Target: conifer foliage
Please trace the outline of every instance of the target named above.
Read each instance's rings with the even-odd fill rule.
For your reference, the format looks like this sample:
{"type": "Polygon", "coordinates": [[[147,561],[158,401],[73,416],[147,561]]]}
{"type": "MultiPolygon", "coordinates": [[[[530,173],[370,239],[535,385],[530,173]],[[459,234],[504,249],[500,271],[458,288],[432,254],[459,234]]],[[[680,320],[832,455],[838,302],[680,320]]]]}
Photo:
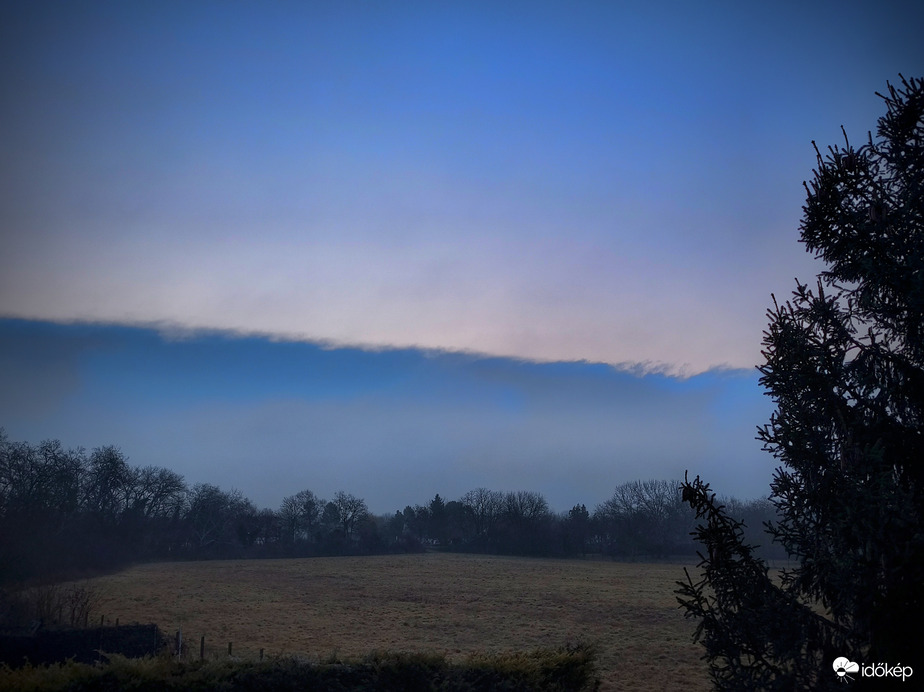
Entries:
{"type": "Polygon", "coordinates": [[[760,382],[777,407],[769,423],[758,429],[758,437],[780,463],[771,486],[771,498],[781,518],[767,530],[786,550],[796,566],[785,571],[779,585],[769,578],[767,568],[743,542],[740,524],[727,517],[702,479],[683,482],[683,494],[701,522],[693,536],[703,545],[700,579],[681,582],[678,597],[688,616],[700,619],[696,637],[702,640],[717,689],[816,689],[835,686],[839,679],[832,669],[833,659],[911,664],[924,661],[924,460],[924,80],[901,78],[899,86],[888,85],[876,135],[857,149],[848,142],[817,153],[817,165],[803,209],[800,240],[825,266],[812,288],[798,281],[790,300],[769,309],[760,382]]]}

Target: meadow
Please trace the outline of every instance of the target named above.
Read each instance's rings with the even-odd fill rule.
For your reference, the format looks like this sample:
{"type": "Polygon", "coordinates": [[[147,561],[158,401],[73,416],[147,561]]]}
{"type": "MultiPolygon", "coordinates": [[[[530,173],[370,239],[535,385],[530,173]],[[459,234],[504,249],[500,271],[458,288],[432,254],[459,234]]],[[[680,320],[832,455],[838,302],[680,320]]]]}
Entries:
{"type": "Polygon", "coordinates": [[[538,559],[432,553],[411,555],[269,560],[182,562],[145,564],[89,581],[99,595],[99,606],[107,621],[154,622],[169,633],[181,628],[191,656],[199,657],[200,636],[206,636],[206,657],[226,656],[229,641],[235,656],[256,658],[262,648],[266,655],[299,655],[325,661],[333,655],[362,656],[374,651],[437,652],[459,660],[474,652],[522,651],[582,642],[596,645],[602,690],[709,689],[702,647],[690,641],[696,623],[684,618],[673,593],[676,580],[684,578],[682,565],[538,559]]]}

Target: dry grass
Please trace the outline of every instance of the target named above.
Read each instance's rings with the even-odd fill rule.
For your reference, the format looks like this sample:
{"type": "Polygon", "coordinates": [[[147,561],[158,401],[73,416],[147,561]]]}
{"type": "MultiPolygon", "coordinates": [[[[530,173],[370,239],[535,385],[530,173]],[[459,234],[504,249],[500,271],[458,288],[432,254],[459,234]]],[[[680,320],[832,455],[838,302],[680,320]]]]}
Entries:
{"type": "Polygon", "coordinates": [[[220,655],[232,641],[235,655],[256,656],[261,647],[272,654],[301,654],[324,660],[333,653],[361,656],[375,650],[440,652],[459,659],[470,653],[555,647],[580,641],[597,644],[603,690],[708,689],[701,647],[690,642],[694,624],[683,617],[674,596],[675,582],[684,575],[679,565],[553,560],[443,554],[414,555],[288,560],[223,561],[145,564],[93,581],[103,595],[101,605],[109,620],[155,622],[171,633],[181,628],[193,654],[198,655],[199,636],[206,635],[207,654],[220,655]]]}

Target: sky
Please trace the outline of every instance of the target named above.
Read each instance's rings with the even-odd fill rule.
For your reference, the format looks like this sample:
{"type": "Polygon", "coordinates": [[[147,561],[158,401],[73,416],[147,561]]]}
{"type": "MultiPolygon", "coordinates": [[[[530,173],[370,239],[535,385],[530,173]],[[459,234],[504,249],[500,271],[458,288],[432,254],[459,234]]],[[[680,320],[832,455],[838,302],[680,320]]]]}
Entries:
{"type": "Polygon", "coordinates": [[[13,440],[61,439],[68,446],[120,445],[133,463],[169,466],[191,481],[237,487],[263,507],[305,487],[328,496],[340,488],[363,496],[380,513],[477,488],[542,491],[556,510],[602,502],[621,481],[702,473],[720,491],[745,497],[765,494],[774,463],[753,438],[773,408],[757,383],[761,336],[772,293],[781,297],[822,270],[797,241],[806,180],[816,161],[812,143],[862,142],[884,110],[875,92],[924,68],[923,10],[917,2],[534,2],[4,2],[0,12],[0,424],[13,440]]]}

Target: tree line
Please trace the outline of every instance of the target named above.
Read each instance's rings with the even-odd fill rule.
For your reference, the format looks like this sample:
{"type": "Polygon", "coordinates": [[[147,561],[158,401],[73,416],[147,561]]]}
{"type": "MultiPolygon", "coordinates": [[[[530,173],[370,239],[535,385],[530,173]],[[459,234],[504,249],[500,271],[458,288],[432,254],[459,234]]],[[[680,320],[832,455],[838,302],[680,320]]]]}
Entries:
{"type": "MultiPolygon", "coordinates": [[[[662,557],[694,554],[692,510],[681,501],[679,481],[653,480],[628,482],[617,487],[612,497],[590,511],[581,503],[565,513],[554,513],[541,493],[526,491],[502,492],[478,487],[455,500],[445,500],[438,494],[428,502],[384,515],[373,515],[363,499],[342,490],[327,500],[307,489],[284,498],[277,509],[258,509],[242,492],[202,482],[189,487],[183,477],[170,469],[152,466],[133,467],[119,448],[67,449],[57,439],[34,444],[11,441],[0,428],[0,580],[10,583],[111,569],[133,562],[151,560],[314,556],[417,551],[435,549],[501,554],[568,557],[594,555],[621,558],[662,557]]],[[[763,521],[772,518],[772,508],[765,499],[748,502],[728,501],[729,508],[754,528],[757,543],[763,521]]]]}

